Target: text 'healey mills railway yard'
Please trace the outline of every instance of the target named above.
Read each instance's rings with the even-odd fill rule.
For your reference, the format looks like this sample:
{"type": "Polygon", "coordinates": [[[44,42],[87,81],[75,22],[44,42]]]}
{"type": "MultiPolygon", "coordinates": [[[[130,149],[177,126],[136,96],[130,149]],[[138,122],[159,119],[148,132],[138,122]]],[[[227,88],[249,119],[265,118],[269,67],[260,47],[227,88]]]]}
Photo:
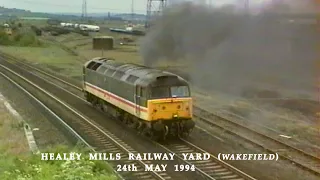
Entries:
{"type": "MultiPolygon", "coordinates": [[[[219,160],[223,159],[224,160],[271,160],[278,159],[278,154],[223,154],[219,153],[219,160]]],[[[173,153],[128,153],[128,156],[125,156],[130,160],[146,161],[159,160],[170,161],[174,160],[175,154],[173,153]]],[[[65,160],[69,161],[80,160],[84,157],[82,153],[75,153],[41,153],[41,160],[65,160]]],[[[120,153],[88,153],[88,156],[89,160],[109,160],[114,161],[121,160],[122,156],[120,153]]],[[[183,160],[188,161],[205,161],[210,159],[211,155],[208,153],[182,153],[183,160]]],[[[168,164],[145,164],[144,171],[165,172],[167,168],[168,164]]],[[[174,171],[196,171],[195,165],[189,164],[174,164],[174,171]]],[[[137,166],[133,163],[131,164],[118,164],[116,170],[117,171],[138,171],[137,166]]]]}
{"type": "MultiPolygon", "coordinates": [[[[274,160],[278,160],[278,154],[246,154],[242,153],[234,154],[228,154],[218,153],[218,160],[262,160],[266,161],[274,160]]],[[[149,161],[156,160],[170,161],[174,160],[175,153],[128,153],[128,160],[135,160],[139,161],[140,160],[145,161],[145,160],[149,161]]],[[[41,160],[72,160],[70,161],[77,160],[81,160],[84,154],[78,153],[70,152],[72,153],[41,153],[41,160]]],[[[89,160],[100,160],[115,161],[123,159],[121,153],[87,153],[89,160]]],[[[184,161],[204,161],[208,160],[213,157],[208,153],[181,153],[181,156],[184,161]]]]}

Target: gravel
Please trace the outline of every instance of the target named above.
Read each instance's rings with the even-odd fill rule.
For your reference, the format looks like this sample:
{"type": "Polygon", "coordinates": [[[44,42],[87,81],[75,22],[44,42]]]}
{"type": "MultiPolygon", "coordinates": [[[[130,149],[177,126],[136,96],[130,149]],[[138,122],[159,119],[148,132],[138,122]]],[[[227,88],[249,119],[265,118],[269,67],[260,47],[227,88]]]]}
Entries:
{"type": "Polygon", "coordinates": [[[52,146],[61,145],[67,145],[67,146],[71,145],[68,140],[51,122],[55,120],[54,118],[49,115],[47,111],[40,107],[41,106],[25,93],[12,83],[2,76],[0,76],[0,91],[3,95],[8,101],[11,105],[22,117],[30,126],[33,131],[36,142],[40,150],[42,150],[52,146]]]}

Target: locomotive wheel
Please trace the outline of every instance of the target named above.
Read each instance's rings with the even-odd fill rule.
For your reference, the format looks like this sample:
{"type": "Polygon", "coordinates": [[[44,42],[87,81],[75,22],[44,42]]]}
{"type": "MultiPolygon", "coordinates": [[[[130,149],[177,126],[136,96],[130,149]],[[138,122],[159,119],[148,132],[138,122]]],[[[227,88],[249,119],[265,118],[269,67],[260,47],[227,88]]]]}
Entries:
{"type": "Polygon", "coordinates": [[[150,134],[150,138],[155,141],[163,141],[167,139],[168,135],[168,128],[169,127],[165,126],[162,131],[157,131],[151,130],[149,134],[150,134]]]}
{"type": "Polygon", "coordinates": [[[85,92],[84,94],[84,98],[85,96],[86,101],[90,102],[89,95],[90,97],[89,93],[85,92]]]}
{"type": "Polygon", "coordinates": [[[123,118],[123,122],[128,125],[131,125],[130,118],[130,117],[128,113],[124,113],[123,118]]]}
{"type": "Polygon", "coordinates": [[[161,139],[161,135],[158,135],[160,134],[154,131],[150,130],[148,134],[149,134],[149,138],[154,141],[159,141],[161,139]]]}
{"type": "Polygon", "coordinates": [[[179,137],[182,138],[186,138],[190,135],[189,134],[188,132],[183,132],[179,134],[179,137]]]}
{"type": "Polygon", "coordinates": [[[144,126],[141,132],[142,135],[144,136],[148,136],[149,134],[149,128],[145,126],[144,126]]]}
{"type": "Polygon", "coordinates": [[[100,106],[100,110],[103,112],[105,112],[105,110],[103,104],[101,102],[100,106]]]}
{"type": "Polygon", "coordinates": [[[132,124],[132,128],[133,128],[137,130],[138,130],[140,125],[138,121],[135,119],[134,118],[132,124]]]}
{"type": "Polygon", "coordinates": [[[85,95],[86,101],[92,104],[93,98],[93,96],[89,93],[86,92],[85,95]]]}
{"type": "Polygon", "coordinates": [[[141,133],[143,127],[143,123],[142,123],[138,121],[136,121],[137,125],[137,127],[136,128],[139,133],[141,133]]]}
{"type": "Polygon", "coordinates": [[[146,129],[147,129],[145,124],[140,122],[139,121],[139,126],[137,128],[139,134],[144,135],[146,134],[146,129]]]}
{"type": "Polygon", "coordinates": [[[104,104],[103,100],[99,99],[98,102],[98,104],[97,105],[100,110],[104,112],[104,109],[103,104],[104,104]]]}

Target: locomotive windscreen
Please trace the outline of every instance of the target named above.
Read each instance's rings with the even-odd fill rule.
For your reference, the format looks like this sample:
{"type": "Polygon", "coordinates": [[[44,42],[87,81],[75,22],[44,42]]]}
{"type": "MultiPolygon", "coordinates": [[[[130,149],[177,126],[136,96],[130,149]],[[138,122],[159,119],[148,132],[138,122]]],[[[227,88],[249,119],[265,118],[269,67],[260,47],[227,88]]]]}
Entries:
{"type": "Polygon", "coordinates": [[[172,98],[179,97],[190,97],[189,89],[188,86],[160,86],[158,87],[153,87],[151,90],[151,98],[155,99],[162,98],[169,98],[174,97],[172,98]]]}
{"type": "Polygon", "coordinates": [[[163,86],[167,86],[182,85],[180,81],[177,76],[159,76],[161,77],[157,77],[155,82],[151,85],[155,87],[163,86]]]}
{"type": "Polygon", "coordinates": [[[151,98],[157,99],[160,98],[169,98],[170,96],[170,91],[169,87],[165,86],[163,87],[153,87],[151,90],[151,98]]]}
{"type": "Polygon", "coordinates": [[[188,86],[172,86],[174,87],[170,87],[171,97],[188,97],[190,96],[189,91],[189,90],[188,86]]]}

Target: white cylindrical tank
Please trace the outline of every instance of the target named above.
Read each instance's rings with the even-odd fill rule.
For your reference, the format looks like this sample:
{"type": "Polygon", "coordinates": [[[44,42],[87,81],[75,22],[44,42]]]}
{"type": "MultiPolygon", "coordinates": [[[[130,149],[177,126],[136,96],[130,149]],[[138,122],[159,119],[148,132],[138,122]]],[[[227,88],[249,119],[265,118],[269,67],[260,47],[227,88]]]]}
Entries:
{"type": "Polygon", "coordinates": [[[132,31],[134,29],[131,27],[126,27],[127,32],[128,31],[132,31]]]}

